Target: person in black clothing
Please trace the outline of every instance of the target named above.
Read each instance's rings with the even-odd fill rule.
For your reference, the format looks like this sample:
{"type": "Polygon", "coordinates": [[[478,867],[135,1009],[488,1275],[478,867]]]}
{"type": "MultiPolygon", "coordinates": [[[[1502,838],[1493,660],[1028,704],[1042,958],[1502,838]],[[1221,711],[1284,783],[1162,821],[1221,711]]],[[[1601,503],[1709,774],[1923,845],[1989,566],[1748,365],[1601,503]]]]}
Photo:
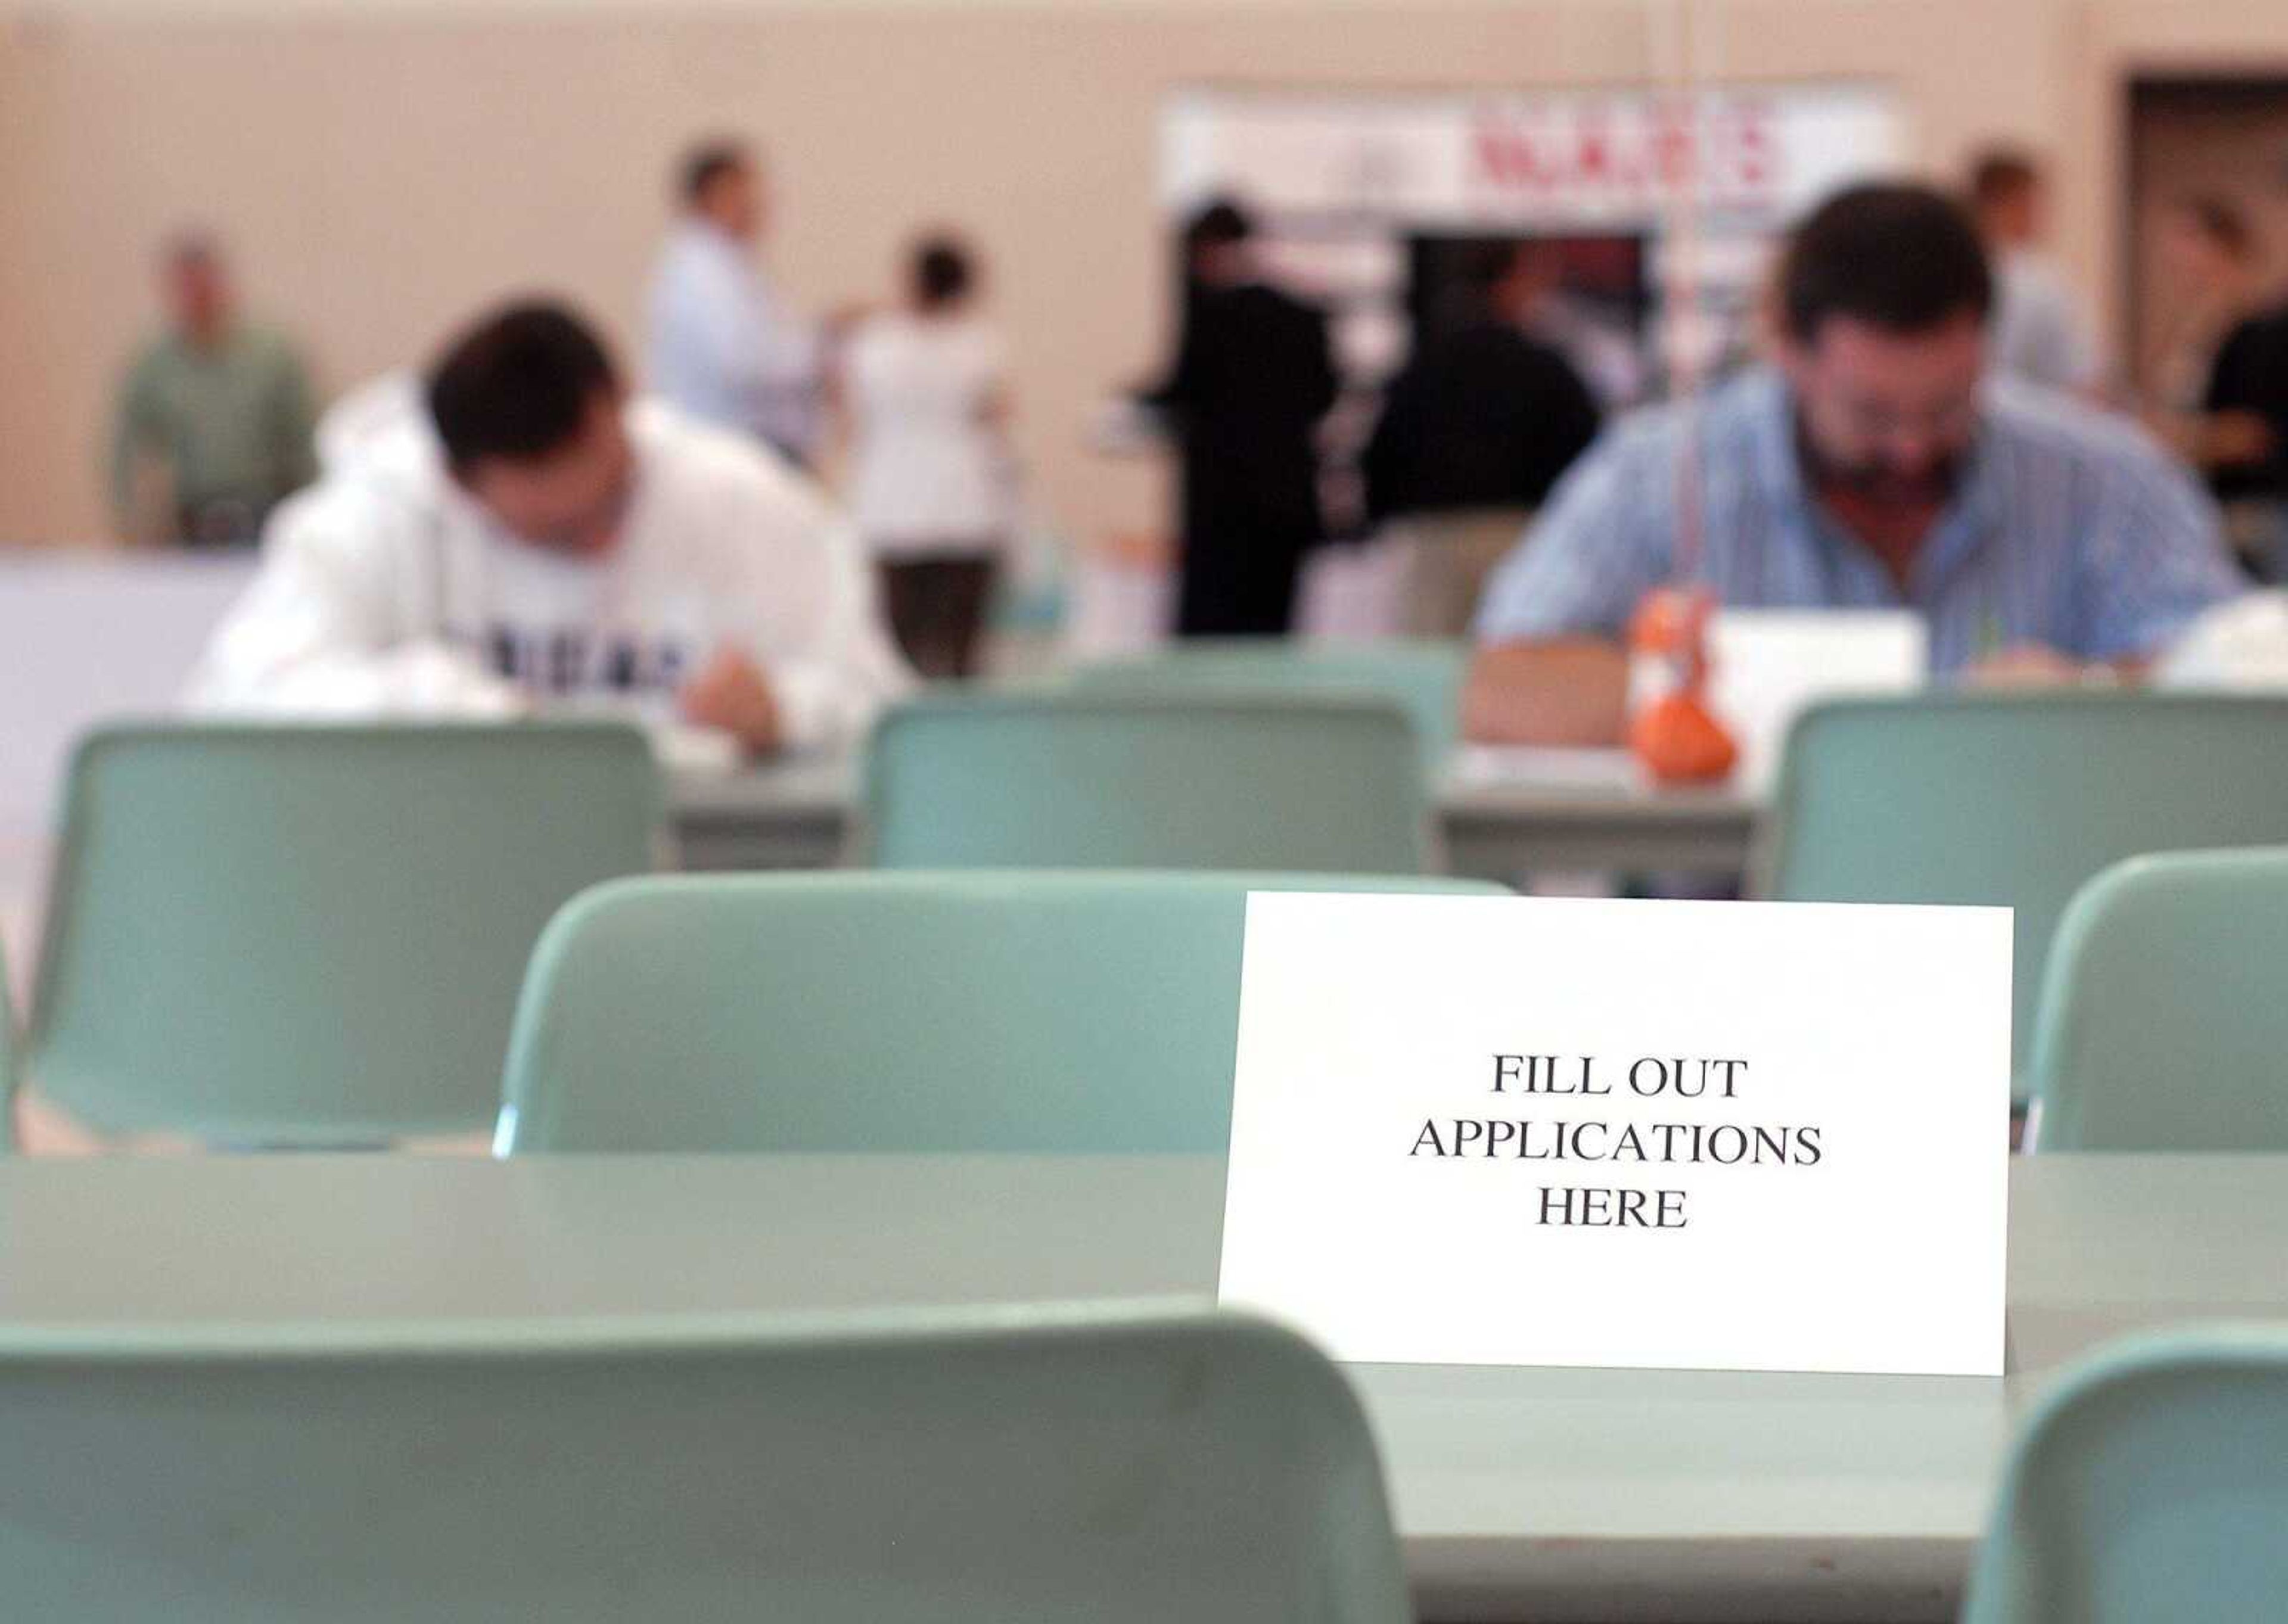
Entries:
{"type": "Polygon", "coordinates": [[[1541,285],[1525,252],[1513,246],[1490,250],[1475,269],[1470,316],[1426,337],[1386,392],[1382,415],[1362,459],[1370,515],[1407,547],[1406,630],[1418,637],[1457,637],[1466,633],[1484,577],[1516,540],[1556,480],[1597,435],[1600,415],[1586,385],[1563,356],[1522,330],[1541,285]]]}
{"type": "Polygon", "coordinates": [[[2250,573],[2269,582],[2288,578],[2288,305],[2251,316],[2234,329],[2220,346],[2205,394],[2199,441],[2212,488],[2226,512],[2228,534],[2250,573]]]}
{"type": "Polygon", "coordinates": [[[1336,400],[1338,386],[1323,313],[1258,280],[1252,264],[1252,223],[1235,205],[1220,202],[1204,210],[1187,227],[1184,242],[1189,282],[1177,360],[1167,380],[1145,400],[1164,414],[1181,447],[1181,563],[1176,631],[1181,636],[1280,635],[1291,629],[1300,560],[1322,537],[1315,428],[1336,400]]]}

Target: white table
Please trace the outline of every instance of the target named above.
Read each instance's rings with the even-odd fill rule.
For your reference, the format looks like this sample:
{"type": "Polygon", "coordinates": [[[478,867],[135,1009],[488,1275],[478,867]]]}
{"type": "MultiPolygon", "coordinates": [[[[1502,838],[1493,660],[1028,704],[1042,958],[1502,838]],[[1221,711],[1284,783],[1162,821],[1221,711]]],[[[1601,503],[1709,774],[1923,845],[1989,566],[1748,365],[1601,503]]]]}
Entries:
{"type": "Polygon", "coordinates": [[[251,581],[257,562],[250,552],[214,555],[60,550],[0,556],[0,827],[44,827],[58,795],[73,742],[85,728],[105,720],[167,715],[178,708],[182,690],[217,622],[251,581]]]}
{"type": "MultiPolygon", "coordinates": [[[[1759,796],[1734,788],[1660,789],[1604,773],[1528,772],[1509,775],[1452,772],[1440,787],[1436,809],[1452,873],[1506,882],[1531,869],[1736,872],[1745,868],[1762,807],[1759,796]]],[[[671,814],[681,866],[687,868],[748,869],[829,866],[846,860],[857,801],[856,767],[847,757],[803,757],[734,775],[679,774],[671,785],[671,814]]]]}
{"type": "Polygon", "coordinates": [[[857,814],[859,770],[855,757],[840,754],[802,754],[734,774],[678,772],[669,778],[669,810],[679,866],[687,870],[830,867],[846,860],[857,814]]]}
{"type": "Polygon", "coordinates": [[[1589,870],[1737,875],[1747,868],[1759,832],[1763,804],[1751,794],[1728,788],[1655,788],[1641,785],[1605,786],[1520,778],[1466,780],[1450,776],[1438,793],[1437,812],[1450,872],[1507,883],[1531,870],[1589,870]]]}
{"type": "MultiPolygon", "coordinates": [[[[2014,1414],[2066,1358],[2121,1331],[2189,1317],[2288,1314],[2288,1158],[2047,1158],[2014,1168],[2009,1380],[1387,1367],[1353,1367],[1385,1452],[1410,1572],[1426,1618],[1932,1620],[1950,1618],[2014,1414]]],[[[1198,1299],[1213,1286],[1220,1217],[1221,1163],[1203,1158],[567,1157],[520,1161],[314,1157],[0,1162],[0,1321],[44,1327],[459,1317],[484,1319],[824,1310],[1103,1296],[1198,1299]]]]}

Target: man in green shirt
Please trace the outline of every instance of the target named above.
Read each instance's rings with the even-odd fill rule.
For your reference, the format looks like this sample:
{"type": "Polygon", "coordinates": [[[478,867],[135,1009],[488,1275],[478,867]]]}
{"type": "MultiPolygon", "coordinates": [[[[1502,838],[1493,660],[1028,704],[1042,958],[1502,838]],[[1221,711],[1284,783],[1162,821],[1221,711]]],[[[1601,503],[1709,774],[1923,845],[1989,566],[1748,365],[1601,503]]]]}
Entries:
{"type": "Polygon", "coordinates": [[[252,543],[270,507],[315,476],[311,392],[300,360],[284,337],[240,321],[221,254],[211,240],[194,236],[177,240],[163,254],[161,281],[171,324],[134,360],[121,397],[112,451],[111,489],[115,519],[123,536],[134,541],[162,540],[195,548],[252,543]]]}

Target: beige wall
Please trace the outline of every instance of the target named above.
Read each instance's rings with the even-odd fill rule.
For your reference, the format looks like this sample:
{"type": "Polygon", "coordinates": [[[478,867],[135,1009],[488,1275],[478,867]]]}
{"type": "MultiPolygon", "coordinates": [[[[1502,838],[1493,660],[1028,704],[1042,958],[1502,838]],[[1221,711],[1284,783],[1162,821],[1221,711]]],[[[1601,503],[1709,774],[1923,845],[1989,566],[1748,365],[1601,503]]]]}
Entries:
{"type": "MultiPolygon", "coordinates": [[[[1625,0],[1283,4],[747,4],[692,9],[517,0],[472,8],[245,0],[193,18],[109,0],[76,0],[0,23],[0,539],[89,540],[104,528],[96,456],[113,369],[148,317],[147,247],[171,222],[210,221],[236,244],[254,303],[305,336],[330,389],[426,352],[449,321],[507,289],[549,286],[574,294],[632,337],[671,156],[695,130],[750,130],[776,154],[784,211],[774,258],[790,293],[819,305],[886,291],[892,255],[913,226],[941,219],[968,229],[989,257],[1017,363],[1024,445],[1045,505],[1070,533],[1090,539],[1157,519],[1155,472],[1090,455],[1083,425],[1106,390],[1148,369],[1161,342],[1163,253],[1151,206],[1155,110],[1168,88],[1202,80],[1324,86],[1518,85],[1644,79],[1662,36],[1625,0]]],[[[1697,36],[1705,65],[1743,76],[1866,75],[1900,86],[1921,160],[1950,169],[1979,140],[2008,135],[2066,158],[2061,218],[2069,259],[2109,297],[2117,75],[2150,57],[2288,64],[2288,7],[2275,0],[1703,0],[1697,36]]]]}

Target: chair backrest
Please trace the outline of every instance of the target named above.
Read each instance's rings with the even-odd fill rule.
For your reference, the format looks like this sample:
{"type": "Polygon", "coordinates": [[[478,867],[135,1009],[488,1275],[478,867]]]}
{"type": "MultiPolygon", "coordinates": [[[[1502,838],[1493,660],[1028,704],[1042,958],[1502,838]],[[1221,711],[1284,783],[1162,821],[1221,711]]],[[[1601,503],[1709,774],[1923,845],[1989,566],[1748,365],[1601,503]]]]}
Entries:
{"type": "Polygon", "coordinates": [[[972,873],[666,876],[598,887],[552,922],[534,956],[511,1046],[497,1146],[503,1151],[1222,1152],[1227,1145],[1246,893],[1251,889],[1498,892],[1476,883],[1232,875],[972,873]]]}
{"type": "Polygon", "coordinates": [[[1276,868],[1354,873],[1416,873],[1429,866],[1428,807],[1411,729],[1395,705],[1362,698],[1199,696],[1185,699],[1059,690],[925,697],[894,709],[878,723],[869,744],[865,788],[868,841],[874,863],[894,867],[1043,867],[1276,868]]]}
{"type": "Polygon", "coordinates": [[[1412,724],[1426,772],[1434,776],[1450,755],[1458,738],[1460,693],[1466,664],[1466,646],[1456,640],[1399,639],[1350,643],[1302,642],[1273,638],[1188,639],[1161,651],[1079,667],[1071,673],[1075,686],[1089,691],[1163,694],[1180,698],[1213,693],[1276,697],[1315,694],[1379,697],[1399,705],[1412,724]]]}
{"type": "Polygon", "coordinates": [[[494,1119],[499,1069],[524,964],[547,918],[586,885],[652,867],[660,802],[655,771],[644,737],[624,725],[580,724],[494,726],[144,726],[102,729],[85,740],[75,758],[29,1034],[29,1079],[44,1095],[107,1131],[168,1131],[235,1144],[338,1144],[481,1130],[494,1119]]]}
{"type": "Polygon", "coordinates": [[[2033,695],[1952,694],[1826,702],[1807,712],[1790,733],[1760,891],[1782,899],[2006,905],[2015,908],[2014,1026],[2022,1079],[2045,967],[2058,920],[2074,891],[2109,864],[2149,851],[2288,842],[2288,699],[2133,693],[2033,695]]]}
{"type": "Polygon", "coordinates": [[[1969,1588],[1964,1624],[2119,1624],[2162,1619],[2213,1620],[2276,1617],[2288,1588],[2288,1333],[2276,1327],[2181,1329],[2110,1349],[2065,1377],[2038,1406],[2015,1443],[1969,1588]]]}
{"type": "Polygon", "coordinates": [[[14,1616],[124,1624],[366,1624],[545,1619],[556,1624],[803,1620],[811,1624],[1121,1624],[1172,1619],[1253,1624],[1404,1624],[1407,1598],[1377,1458],[1360,1409],[1338,1370],[1291,1334],[1234,1316],[1149,1317],[1064,1310],[809,1328],[719,1322],[377,1331],[316,1327],[255,1335],[66,1340],[0,1332],[0,1559],[14,1616]]]}
{"type": "Polygon", "coordinates": [[[2279,981],[2288,960],[2288,848],[2154,854],[2109,867],[2077,893],[2061,922],[2040,1002],[2029,1068],[2035,1110],[2032,1146],[2047,1151],[2288,1152],[2288,1002],[2279,981]]]}

